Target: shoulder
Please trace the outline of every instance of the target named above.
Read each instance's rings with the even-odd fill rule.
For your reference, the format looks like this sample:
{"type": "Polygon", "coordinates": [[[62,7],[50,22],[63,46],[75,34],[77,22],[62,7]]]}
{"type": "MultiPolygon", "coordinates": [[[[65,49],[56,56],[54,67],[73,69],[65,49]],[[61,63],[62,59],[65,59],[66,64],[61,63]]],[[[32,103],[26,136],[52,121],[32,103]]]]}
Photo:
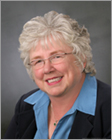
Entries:
{"type": "Polygon", "coordinates": [[[102,131],[104,135],[104,138],[110,138],[111,136],[110,137],[111,129],[111,87],[108,85],[98,80],[97,81],[97,102],[96,107],[95,120],[96,124],[95,122],[97,128],[100,127],[101,127],[102,131]]]}
{"type": "Polygon", "coordinates": [[[107,84],[99,80],[97,80],[97,97],[100,98],[101,101],[104,100],[102,101],[106,100],[104,101],[109,100],[111,99],[111,89],[110,85],[107,84]]]}
{"type": "Polygon", "coordinates": [[[111,87],[108,85],[98,80],[97,81],[97,100],[96,104],[97,102],[96,107],[96,111],[100,113],[97,114],[101,113],[100,116],[102,114],[104,116],[108,115],[106,116],[110,117],[111,109],[111,87]]]}
{"type": "Polygon", "coordinates": [[[111,86],[97,79],[97,84],[98,88],[99,88],[105,91],[106,90],[110,91],[111,90],[111,86]]]}
{"type": "Polygon", "coordinates": [[[22,95],[20,99],[23,100],[25,99],[37,91],[41,89],[38,88],[36,89],[34,89],[30,91],[29,92],[22,95]]]}
{"type": "Polygon", "coordinates": [[[31,91],[27,93],[22,95],[18,101],[16,105],[15,111],[19,113],[33,109],[33,105],[27,104],[29,103],[24,102],[25,99],[37,91],[41,89],[38,88],[37,89],[31,90],[31,91]]]}

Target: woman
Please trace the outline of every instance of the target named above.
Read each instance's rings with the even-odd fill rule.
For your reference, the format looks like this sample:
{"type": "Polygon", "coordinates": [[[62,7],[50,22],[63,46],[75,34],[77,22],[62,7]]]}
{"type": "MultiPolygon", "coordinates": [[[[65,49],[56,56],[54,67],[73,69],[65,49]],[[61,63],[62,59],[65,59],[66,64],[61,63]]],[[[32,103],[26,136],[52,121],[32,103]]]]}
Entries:
{"type": "Polygon", "coordinates": [[[65,139],[72,138],[70,139],[83,138],[110,138],[110,129],[111,125],[110,118],[110,103],[110,87],[95,78],[96,71],[94,67],[94,63],[92,61],[92,56],[90,44],[90,39],[88,31],[85,27],[79,27],[77,21],[73,19],[66,15],[60,14],[54,11],[50,11],[44,15],[44,17],[37,16],[29,21],[24,25],[22,34],[21,34],[19,39],[20,43],[20,47],[21,57],[29,75],[32,78],[39,88],[32,91],[22,96],[16,106],[15,114],[12,120],[4,138],[9,139],[9,138],[16,139],[65,139]]]}

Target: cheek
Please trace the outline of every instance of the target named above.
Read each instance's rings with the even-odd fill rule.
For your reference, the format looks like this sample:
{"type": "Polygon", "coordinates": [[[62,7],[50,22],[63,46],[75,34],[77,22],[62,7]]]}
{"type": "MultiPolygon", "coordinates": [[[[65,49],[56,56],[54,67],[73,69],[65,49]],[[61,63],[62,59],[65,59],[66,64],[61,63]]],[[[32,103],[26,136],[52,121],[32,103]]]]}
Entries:
{"type": "Polygon", "coordinates": [[[73,67],[71,64],[72,63],[67,61],[58,65],[55,65],[55,69],[61,73],[65,75],[68,75],[69,72],[72,71],[73,67]]]}
{"type": "Polygon", "coordinates": [[[33,76],[35,81],[40,80],[44,79],[43,78],[43,74],[41,70],[33,70],[33,76]]]}
{"type": "Polygon", "coordinates": [[[80,78],[81,73],[81,69],[73,63],[74,64],[70,63],[69,62],[68,67],[66,70],[66,73],[68,77],[69,80],[72,81],[73,81],[75,77],[76,80],[79,76],[80,78]]]}

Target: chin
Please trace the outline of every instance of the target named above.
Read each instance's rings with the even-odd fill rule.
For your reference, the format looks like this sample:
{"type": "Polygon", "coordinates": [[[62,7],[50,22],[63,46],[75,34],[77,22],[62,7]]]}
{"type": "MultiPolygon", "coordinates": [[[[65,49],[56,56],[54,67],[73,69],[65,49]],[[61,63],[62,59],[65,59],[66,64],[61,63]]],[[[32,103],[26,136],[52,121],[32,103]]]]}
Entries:
{"type": "Polygon", "coordinates": [[[46,91],[46,93],[47,93],[49,97],[61,97],[63,94],[63,92],[59,90],[55,89],[55,90],[46,91]],[[60,91],[60,92],[59,93],[59,91],[60,91]]]}
{"type": "Polygon", "coordinates": [[[56,94],[48,94],[49,97],[61,97],[63,95],[59,93],[54,93],[56,94]]]}
{"type": "Polygon", "coordinates": [[[63,94],[66,90],[66,88],[64,86],[62,90],[62,86],[60,87],[51,87],[49,88],[47,87],[43,89],[41,87],[41,91],[42,89],[50,98],[50,96],[53,97],[59,97],[63,95],[63,94]]]}

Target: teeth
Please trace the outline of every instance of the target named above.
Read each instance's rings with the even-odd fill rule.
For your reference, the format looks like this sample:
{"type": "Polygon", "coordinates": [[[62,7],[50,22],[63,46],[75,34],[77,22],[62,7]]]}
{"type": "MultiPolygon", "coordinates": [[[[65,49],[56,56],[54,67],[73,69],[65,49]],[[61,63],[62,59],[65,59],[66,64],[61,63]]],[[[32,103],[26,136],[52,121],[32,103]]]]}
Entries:
{"type": "Polygon", "coordinates": [[[60,77],[53,79],[47,81],[50,83],[57,81],[58,81],[62,78],[60,77]]]}

